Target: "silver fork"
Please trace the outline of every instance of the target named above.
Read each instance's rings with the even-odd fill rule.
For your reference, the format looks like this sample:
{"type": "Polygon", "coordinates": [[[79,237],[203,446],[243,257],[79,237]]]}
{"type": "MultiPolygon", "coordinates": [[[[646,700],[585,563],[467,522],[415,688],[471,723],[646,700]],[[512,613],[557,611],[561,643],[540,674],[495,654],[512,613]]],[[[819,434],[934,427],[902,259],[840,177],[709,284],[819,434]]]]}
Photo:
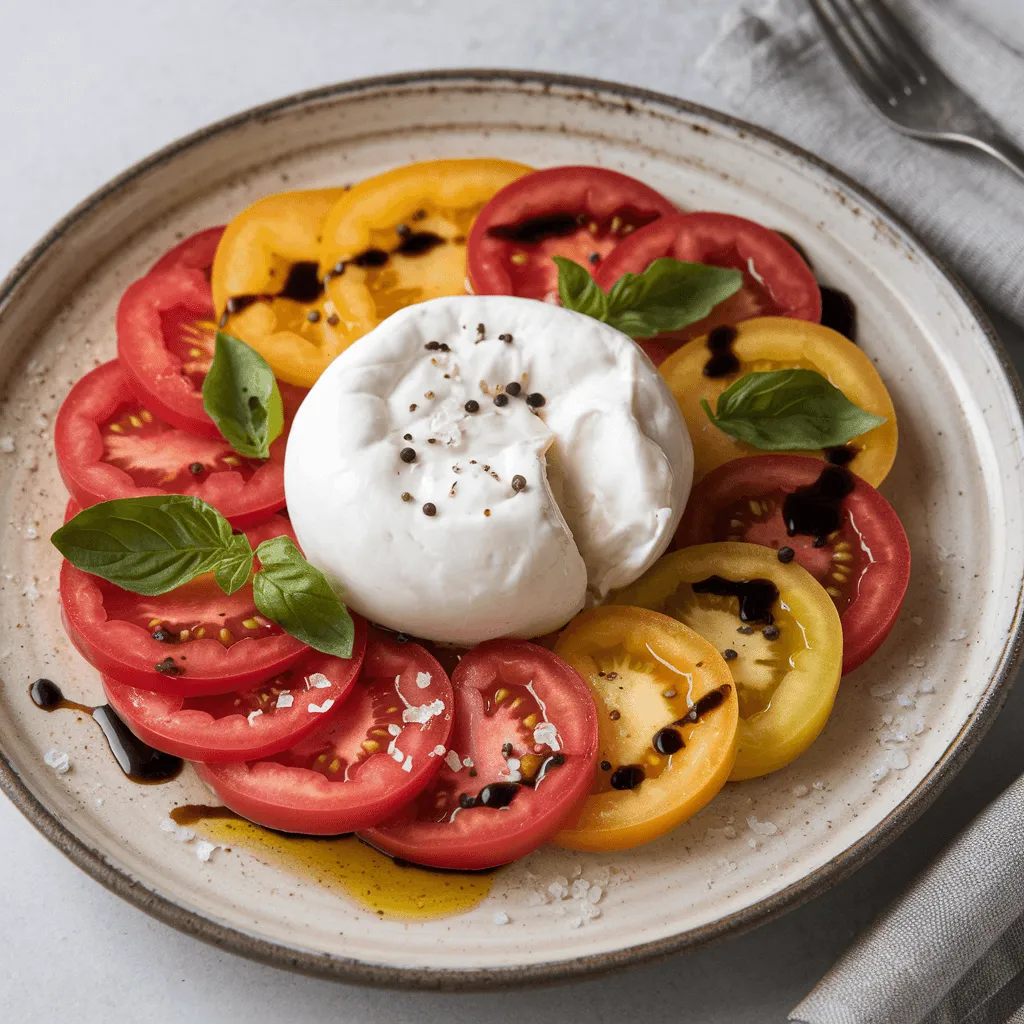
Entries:
{"type": "Polygon", "coordinates": [[[859,90],[898,131],[918,139],[972,146],[990,154],[1024,179],[1024,152],[1004,136],[996,122],[971,98],[950,81],[934,61],[926,55],[908,31],[880,0],[809,0],[824,36],[859,90]]]}

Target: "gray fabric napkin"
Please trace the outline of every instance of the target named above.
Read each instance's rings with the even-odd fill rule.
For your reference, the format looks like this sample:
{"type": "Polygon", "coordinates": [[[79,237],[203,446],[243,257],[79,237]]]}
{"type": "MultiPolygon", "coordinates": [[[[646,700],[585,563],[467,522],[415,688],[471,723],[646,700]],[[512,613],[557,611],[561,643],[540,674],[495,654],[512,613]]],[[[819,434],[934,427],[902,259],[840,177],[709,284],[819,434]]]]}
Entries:
{"type": "MultiPolygon", "coordinates": [[[[770,0],[755,8],[743,7],[726,18],[721,36],[701,59],[701,68],[739,116],[767,127],[818,154],[864,184],[900,214],[938,254],[955,267],[980,298],[1018,322],[1024,322],[1024,184],[984,154],[940,147],[901,137],[867,106],[822,40],[805,0],[770,0]]],[[[960,835],[914,885],[862,936],[791,1015],[790,1020],[822,1024],[1024,1024],[1024,830],[1024,778],[1012,786],[960,835]]],[[[890,5],[956,82],[978,99],[1020,146],[1024,138],[1024,0],[889,0],[890,5]]]]}
{"type": "MultiPolygon", "coordinates": [[[[925,143],[900,136],[862,99],[822,40],[806,0],[770,0],[759,7],[743,7],[727,17],[721,36],[701,58],[700,70],[717,87],[738,115],[764,126],[816,153],[859,181],[900,214],[934,251],[954,267],[980,298],[1015,321],[1024,323],[1024,184],[1009,171],[980,152],[925,143]]],[[[888,0],[890,6],[954,81],[979,101],[1019,146],[1024,144],[1024,0],[888,0]]]]}

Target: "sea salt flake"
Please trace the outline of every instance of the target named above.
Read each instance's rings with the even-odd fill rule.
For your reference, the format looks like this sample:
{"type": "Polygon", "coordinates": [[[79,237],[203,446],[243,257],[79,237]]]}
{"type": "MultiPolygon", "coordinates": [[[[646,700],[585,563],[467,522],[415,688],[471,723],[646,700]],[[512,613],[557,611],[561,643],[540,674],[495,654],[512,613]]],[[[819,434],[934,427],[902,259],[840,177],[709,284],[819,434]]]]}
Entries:
{"type": "Polygon", "coordinates": [[[879,782],[885,779],[889,773],[889,766],[882,764],[875,767],[871,772],[869,778],[874,782],[879,782]]]}
{"type": "Polygon", "coordinates": [[[429,756],[436,756],[440,757],[445,755],[446,749],[443,745],[439,744],[434,747],[429,756]]]}
{"type": "Polygon", "coordinates": [[[445,762],[448,768],[453,772],[459,772],[462,766],[461,760],[458,754],[453,750],[449,750],[445,758],[445,762]]]}
{"type": "Polygon", "coordinates": [[[590,882],[582,878],[574,881],[571,887],[571,895],[573,899],[584,899],[590,887],[590,882]]]}
{"type": "Polygon", "coordinates": [[[438,699],[430,703],[419,706],[411,706],[404,709],[402,715],[403,722],[419,724],[424,726],[430,722],[432,718],[443,713],[446,707],[442,700],[438,699]]]}
{"type": "Polygon", "coordinates": [[[493,915],[493,920],[496,925],[505,925],[509,923],[510,919],[507,913],[503,911],[498,911],[493,915]]]}
{"type": "Polygon", "coordinates": [[[58,751],[55,749],[50,749],[44,756],[44,762],[53,769],[59,775],[67,774],[71,768],[69,755],[65,752],[58,751]]]}
{"type": "Polygon", "coordinates": [[[767,821],[758,821],[755,815],[748,815],[746,821],[749,829],[758,835],[765,836],[774,835],[778,833],[779,829],[773,822],[767,821]]]}
{"type": "Polygon", "coordinates": [[[25,539],[32,540],[38,539],[39,534],[37,529],[33,524],[25,527],[23,532],[25,539]]]}
{"type": "Polygon", "coordinates": [[[961,629],[955,634],[949,638],[951,642],[957,642],[966,639],[968,633],[966,629],[961,629]]]}
{"type": "Polygon", "coordinates": [[[599,903],[603,895],[604,889],[599,885],[591,885],[587,892],[587,899],[591,904],[595,904],[599,903]]]}
{"type": "Polygon", "coordinates": [[[402,764],[402,770],[407,773],[411,773],[413,762],[412,756],[407,754],[404,761],[402,764]]]}
{"type": "Polygon", "coordinates": [[[312,673],[307,679],[307,688],[328,688],[332,685],[329,679],[323,673],[312,673]]]}
{"type": "Polygon", "coordinates": [[[470,768],[474,767],[474,760],[469,756],[467,756],[462,759],[462,763],[463,767],[470,768]]]}
{"type": "Polygon", "coordinates": [[[556,728],[554,724],[550,722],[545,721],[540,723],[535,727],[533,737],[535,744],[542,745],[546,745],[553,751],[557,752],[560,748],[558,741],[556,728]]]}
{"type": "Polygon", "coordinates": [[[0,436],[0,453],[9,454],[15,452],[15,441],[13,437],[9,435],[0,436]]]}
{"type": "Polygon", "coordinates": [[[804,784],[798,784],[793,787],[793,794],[798,797],[806,797],[810,791],[809,787],[804,784]]]}
{"type": "Polygon", "coordinates": [[[418,672],[416,678],[416,684],[418,688],[423,689],[430,686],[432,679],[431,674],[426,672],[418,672]]]}
{"type": "Polygon", "coordinates": [[[388,733],[392,736],[396,737],[401,734],[402,728],[394,723],[390,723],[387,728],[388,733]]]}
{"type": "Polygon", "coordinates": [[[592,920],[601,916],[601,911],[599,907],[588,902],[584,902],[579,908],[580,919],[584,921],[592,920]]]}
{"type": "Polygon", "coordinates": [[[293,706],[294,702],[294,695],[283,693],[278,695],[275,707],[280,708],[288,708],[293,706]]]}
{"type": "Polygon", "coordinates": [[[717,867],[724,873],[730,873],[736,870],[737,866],[736,862],[731,861],[726,858],[719,858],[717,862],[717,867]]]}
{"type": "Polygon", "coordinates": [[[195,850],[196,855],[199,860],[204,863],[209,862],[212,855],[219,846],[206,840],[201,840],[196,843],[195,850]]]}
{"type": "Polygon", "coordinates": [[[559,900],[564,899],[568,896],[569,890],[567,880],[557,880],[548,885],[548,891],[552,897],[559,900]]]}
{"type": "Polygon", "coordinates": [[[334,699],[328,698],[320,706],[311,702],[308,706],[308,713],[324,713],[330,709],[335,703],[334,699]]]}
{"type": "Polygon", "coordinates": [[[927,695],[934,694],[935,692],[935,687],[931,680],[927,679],[921,682],[918,688],[919,693],[927,695]]]}
{"type": "Polygon", "coordinates": [[[909,766],[909,759],[905,751],[898,749],[888,749],[886,758],[890,767],[897,771],[905,769],[909,766]]]}
{"type": "Polygon", "coordinates": [[[258,709],[251,712],[247,715],[247,720],[249,725],[252,726],[256,718],[260,717],[263,713],[261,709],[258,709]]]}
{"type": "Polygon", "coordinates": [[[42,595],[36,584],[38,582],[34,579],[28,583],[23,590],[23,596],[30,601],[35,601],[42,595]]]}
{"type": "Polygon", "coordinates": [[[908,708],[914,708],[916,705],[914,698],[906,693],[900,693],[897,697],[897,702],[901,707],[908,708]]]}

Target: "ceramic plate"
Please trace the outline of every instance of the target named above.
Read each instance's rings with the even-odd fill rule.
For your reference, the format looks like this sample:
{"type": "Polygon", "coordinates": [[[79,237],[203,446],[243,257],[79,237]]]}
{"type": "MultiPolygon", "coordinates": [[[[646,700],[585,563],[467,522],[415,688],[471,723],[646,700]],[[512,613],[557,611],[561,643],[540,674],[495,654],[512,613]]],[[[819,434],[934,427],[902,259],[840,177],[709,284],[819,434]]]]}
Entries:
{"type": "MultiPolygon", "coordinates": [[[[91,875],[158,918],[238,953],[307,971],[387,985],[467,987],[571,977],[688,948],[751,926],[821,891],[900,833],[962,765],[1005,699],[1020,644],[1024,487],[1019,387],[990,328],[964,290],[883,207],[821,162],[762,131],[672,98],[590,81],[503,72],[456,72],[368,80],[298,96],[244,114],[184,140],[127,172],[68,216],[16,269],[0,293],[0,499],[4,534],[0,570],[0,778],[7,793],[45,834],[91,875]],[[900,453],[883,489],[908,526],[915,566],[904,611],[890,638],[869,664],[844,680],[829,726],[807,755],[769,778],[727,787],[699,816],[660,841],[623,854],[582,856],[548,847],[493,875],[487,897],[460,915],[411,922],[355,899],[309,845],[306,868],[222,836],[214,851],[169,826],[166,815],[175,805],[211,801],[190,770],[165,786],[140,787],[123,778],[91,721],[68,711],[45,715],[30,703],[27,686],[39,675],[57,680],[69,696],[91,703],[102,699],[98,676],[73,652],[60,627],[57,594],[58,555],[45,539],[59,523],[65,500],[52,453],[52,419],[69,386],[91,366],[114,355],[114,312],[122,290],[182,235],[225,221],[255,198],[278,190],[352,182],[410,160],[494,155],[534,164],[594,163],[631,173],[686,207],[732,211],[786,231],[804,246],[823,282],[845,289],[857,303],[861,342],[888,384],[900,416],[900,453]],[[69,753],[71,770],[61,775],[43,761],[49,749],[69,753]]],[[[449,898],[426,887],[420,903],[449,898]]]]}

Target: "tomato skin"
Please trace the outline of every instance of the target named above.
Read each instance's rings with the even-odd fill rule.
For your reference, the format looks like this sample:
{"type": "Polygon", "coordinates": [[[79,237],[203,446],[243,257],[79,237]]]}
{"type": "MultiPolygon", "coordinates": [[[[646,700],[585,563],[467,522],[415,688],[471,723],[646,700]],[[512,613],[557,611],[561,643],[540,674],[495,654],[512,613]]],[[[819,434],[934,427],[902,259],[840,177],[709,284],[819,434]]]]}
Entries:
{"type": "Polygon", "coordinates": [[[731,676],[722,656],[708,641],[672,617],[643,608],[604,605],[582,612],[569,623],[557,642],[556,651],[588,682],[599,710],[599,756],[611,765],[632,765],[652,770],[653,738],[689,710],[688,695],[696,702],[718,688],[722,701],[697,723],[680,726],[688,730],[684,745],[666,762],[655,756],[660,772],[630,789],[613,789],[605,766],[598,772],[590,795],[555,839],[556,844],[570,849],[596,851],[632,848],[660,837],[698,812],[719,792],[728,779],[736,757],[738,702],[731,676]],[[693,683],[677,690],[681,675],[688,676],[693,683]],[[665,697],[667,686],[673,696],[665,697]]]}
{"type": "MultiPolygon", "coordinates": [[[[115,419],[136,415],[147,422],[141,425],[142,434],[160,431],[161,423],[138,401],[122,364],[115,359],[92,370],[74,385],[61,406],[54,427],[55,448],[60,474],[74,501],[82,507],[117,498],[174,493],[194,494],[216,507],[237,529],[258,523],[284,506],[283,463],[289,426],[305,392],[288,386],[280,388],[285,408],[285,430],[270,447],[270,458],[264,462],[239,458],[228,445],[177,430],[160,434],[161,440],[140,449],[146,457],[178,458],[168,487],[138,484],[129,472],[108,460],[112,428],[102,429],[115,419]],[[213,462],[215,466],[192,479],[187,469],[196,452],[204,463],[213,462]],[[225,455],[235,461],[220,468],[225,455]]],[[[119,424],[118,447],[126,446],[129,459],[133,454],[132,433],[119,424]]]]}
{"type": "MultiPolygon", "coordinates": [[[[624,273],[642,273],[655,259],[665,257],[743,271],[742,289],[720,304],[707,317],[679,331],[660,336],[661,345],[669,351],[694,338],[702,336],[716,326],[764,316],[781,316],[819,323],[821,316],[821,293],[812,271],[798,252],[779,234],[751,220],[732,215],[712,212],[692,212],[661,218],[625,238],[598,268],[594,279],[607,292],[624,273]]],[[[656,364],[661,362],[649,351],[656,364]]]]}
{"type": "Polygon", "coordinates": [[[337,713],[356,680],[366,648],[366,620],[353,615],[356,630],[352,659],[342,660],[312,650],[283,674],[271,678],[260,688],[223,695],[193,698],[159,693],[125,685],[105,675],[102,679],[108,702],[136,736],[155,749],[186,759],[213,762],[257,759],[283,751],[322,725],[326,718],[337,713]],[[295,704],[278,710],[274,694],[265,691],[272,686],[289,691],[295,704]],[[329,687],[307,688],[304,682],[317,672],[331,681],[329,687]],[[328,698],[336,703],[325,715],[309,713],[310,702],[321,704],[328,698]],[[251,711],[262,712],[248,720],[251,711]],[[260,701],[261,693],[269,699],[260,701]]]}
{"type": "MultiPolygon", "coordinates": [[[[711,354],[706,336],[686,343],[658,367],[674,394],[694,444],[694,482],[729,460],[762,453],[756,448],[732,438],[711,424],[700,403],[703,398],[715,411],[719,397],[735,381],[749,372],[800,367],[820,373],[859,407],[885,418],[885,422],[848,442],[858,450],[848,468],[877,488],[895,461],[898,442],[897,418],[892,400],[870,357],[841,334],[819,324],[783,317],[761,317],[738,323],[729,349],[739,362],[739,369],[724,376],[705,376],[704,371],[711,354]]],[[[805,451],[790,454],[824,458],[824,453],[805,451]]]]}
{"type": "MultiPolygon", "coordinates": [[[[220,431],[204,409],[201,386],[186,371],[186,360],[172,353],[170,346],[180,342],[168,335],[181,325],[205,322],[212,326],[214,314],[209,283],[200,271],[179,266],[153,272],[130,285],[122,297],[117,314],[118,357],[137,397],[165,421],[181,429],[207,437],[220,438],[220,431]],[[172,318],[177,322],[168,325],[164,320],[172,318]]],[[[212,357],[212,345],[203,344],[200,349],[209,351],[202,361],[207,369],[212,357]]]]}
{"type": "MultiPolygon", "coordinates": [[[[214,607],[231,610],[232,621],[258,615],[252,600],[251,581],[228,598],[208,575],[158,598],[146,598],[130,593],[63,561],[59,584],[62,620],[71,642],[94,668],[125,685],[161,693],[191,697],[218,694],[256,686],[292,666],[308,649],[307,645],[272,625],[269,635],[245,636],[227,648],[213,636],[173,644],[152,638],[155,629],[141,623],[150,616],[140,614],[140,605],[172,612],[177,623],[194,622],[207,610],[211,621],[218,617],[214,607]],[[158,671],[155,666],[170,656],[182,673],[175,675],[158,671]],[[107,615],[107,603],[134,614],[136,621],[107,615]]],[[[246,531],[253,549],[262,541],[279,535],[296,539],[285,517],[276,516],[246,531]]],[[[73,503],[68,506],[67,519],[79,511],[73,503]]]]}
{"type": "MultiPolygon", "coordinates": [[[[486,693],[495,686],[536,686],[538,699],[557,728],[559,750],[566,762],[550,770],[533,789],[520,784],[513,800],[502,811],[483,807],[453,810],[453,817],[441,821],[420,815],[417,804],[407,805],[392,819],[360,836],[388,854],[419,864],[448,869],[480,870],[508,863],[533,851],[554,836],[585,798],[595,771],[598,731],[596,710],[587,685],[570,666],[552,653],[527,641],[506,639],[483,642],[462,658],[453,675],[457,724],[450,748],[472,759],[478,776],[471,781],[464,766],[456,774],[447,763],[440,770],[436,788],[473,794],[500,780],[499,772],[505,770],[498,751],[513,727],[489,737],[486,693]]],[[[420,800],[432,807],[435,791],[427,790],[420,800]]],[[[447,810],[456,802],[451,797],[447,810]]]]}
{"type": "Polygon", "coordinates": [[[315,835],[335,835],[372,827],[388,817],[429,785],[442,763],[442,757],[433,753],[437,746],[446,746],[452,727],[453,689],[443,669],[423,648],[411,643],[399,644],[371,630],[360,675],[348,698],[330,721],[285,752],[263,760],[212,764],[195,762],[197,773],[229,808],[248,819],[271,829],[315,835]],[[410,758],[408,770],[383,748],[367,754],[359,745],[375,721],[373,707],[394,700],[397,687],[406,700],[441,701],[446,709],[420,728],[405,726],[394,742],[403,741],[402,749],[410,758]],[[338,781],[309,766],[330,761],[334,757],[346,758],[345,781],[338,781]],[[430,675],[430,683],[420,686],[421,673],[430,675]],[[359,759],[349,765],[349,754],[359,759]]]}
{"type": "Polygon", "coordinates": [[[198,232],[186,238],[163,255],[152,266],[150,272],[161,272],[169,269],[184,268],[202,272],[208,281],[217,247],[225,230],[225,225],[218,225],[198,232]]]}
{"type": "Polygon", "coordinates": [[[677,207],[655,190],[629,176],[603,168],[588,166],[562,166],[535,171],[502,189],[484,207],[474,223],[467,246],[467,273],[474,294],[506,294],[557,302],[557,269],[550,257],[561,254],[592,270],[589,254],[596,252],[603,261],[628,235],[610,224],[615,217],[631,219],[630,226],[642,231],[642,226],[677,213],[677,207]],[[566,214],[585,218],[580,230],[520,244],[494,235],[496,229],[566,214]],[[591,233],[590,222],[600,229],[591,233]]]}
{"type": "MultiPolygon", "coordinates": [[[[856,537],[871,550],[871,559],[851,586],[854,597],[841,616],[843,636],[843,675],[856,669],[876,651],[897,620],[909,582],[912,555],[906,533],[895,510],[876,489],[854,475],[854,490],[842,501],[844,524],[855,523],[856,537]]],[[[726,540],[728,535],[717,522],[719,512],[727,507],[813,484],[823,469],[818,460],[796,456],[767,454],[729,461],[708,475],[695,487],[675,537],[676,548],[726,540]]],[[[795,550],[795,560],[821,580],[822,549],[811,547],[811,537],[786,538],[781,516],[775,516],[765,531],[775,548],[786,544],[795,550]]],[[[744,540],[765,543],[753,531],[741,535],[744,540]]]]}

